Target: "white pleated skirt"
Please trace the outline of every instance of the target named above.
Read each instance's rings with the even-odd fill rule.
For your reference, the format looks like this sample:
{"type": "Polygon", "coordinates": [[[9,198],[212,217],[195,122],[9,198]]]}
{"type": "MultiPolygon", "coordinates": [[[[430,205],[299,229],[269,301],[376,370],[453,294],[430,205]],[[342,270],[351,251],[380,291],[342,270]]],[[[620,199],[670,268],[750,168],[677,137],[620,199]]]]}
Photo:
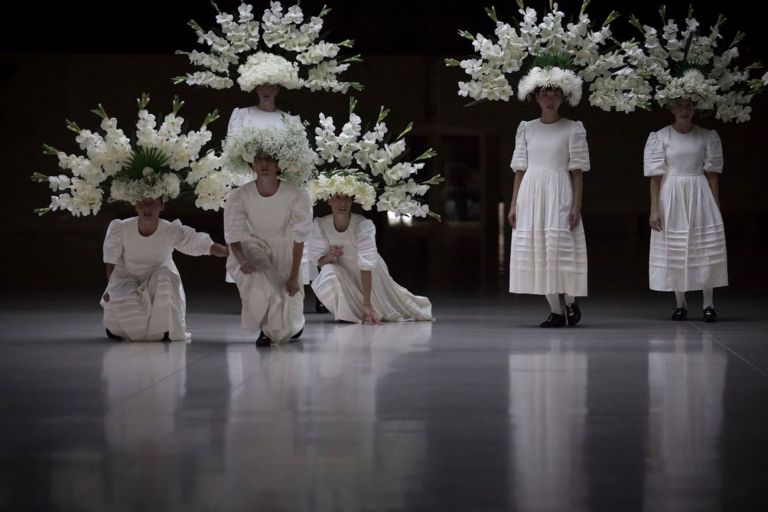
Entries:
{"type": "Polygon", "coordinates": [[[557,294],[564,293],[574,296],[587,296],[587,256],[585,235],[581,219],[575,229],[570,229],[568,218],[572,203],[572,187],[568,171],[526,171],[518,190],[516,228],[512,231],[510,249],[510,293],[541,294],[557,294]]]}
{"type": "Polygon", "coordinates": [[[106,291],[110,297],[109,303],[102,300],[104,326],[113,333],[129,341],[160,341],[167,332],[170,340],[182,340],[189,339],[190,335],[186,330],[185,316],[186,304],[180,276],[169,268],[161,267],[145,276],[136,277],[116,269],[111,277],[106,291]]]}
{"type": "Polygon", "coordinates": [[[722,217],[705,176],[701,174],[690,176],[665,175],[661,185],[659,203],[662,231],[651,231],[649,259],[649,289],[660,291],[686,291],[728,286],[726,242],[722,217]]]}
{"type": "MultiPolygon", "coordinates": [[[[363,298],[360,271],[352,261],[344,261],[339,264],[327,264],[323,266],[311,286],[317,297],[328,309],[333,314],[335,319],[356,323],[361,323],[363,319],[363,298]]],[[[371,303],[381,321],[392,322],[432,320],[432,305],[428,298],[415,295],[395,282],[390,275],[383,259],[378,257],[377,268],[372,271],[372,282],[371,303]]]]}

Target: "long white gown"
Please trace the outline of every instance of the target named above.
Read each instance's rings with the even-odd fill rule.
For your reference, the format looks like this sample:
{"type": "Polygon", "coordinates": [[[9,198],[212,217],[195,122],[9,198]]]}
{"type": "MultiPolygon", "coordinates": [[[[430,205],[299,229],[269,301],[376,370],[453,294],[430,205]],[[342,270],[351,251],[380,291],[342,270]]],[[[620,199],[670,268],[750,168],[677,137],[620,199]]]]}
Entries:
{"type": "Polygon", "coordinates": [[[241,321],[243,329],[252,332],[261,331],[275,343],[286,341],[304,327],[303,303],[304,297],[303,287],[292,297],[288,295],[285,285],[290,275],[294,242],[304,243],[310,234],[312,216],[310,199],[306,191],[284,182],[280,183],[278,191],[270,197],[262,196],[256,187],[255,181],[231,191],[224,212],[225,239],[229,244],[240,242],[247,258],[260,270],[247,275],[241,272],[239,263],[231,251],[227,263],[227,270],[237,284],[242,303],[241,321]]]}
{"type": "Polygon", "coordinates": [[[511,167],[515,171],[525,171],[518,193],[516,206],[517,220],[511,236],[510,257],[510,293],[543,294],[556,294],[563,293],[573,296],[587,296],[587,257],[585,236],[581,219],[575,229],[570,229],[568,220],[573,196],[569,170],[589,171],[590,163],[585,130],[581,122],[561,118],[556,123],[544,124],[539,119],[521,122],[517,130],[516,141],[511,167]]]}
{"type": "Polygon", "coordinates": [[[172,258],[174,249],[192,256],[209,255],[213,242],[208,234],[196,232],[192,227],[184,226],[177,220],[172,222],[160,219],[157,230],[150,236],[140,235],[138,227],[138,216],[123,220],[113,220],[108,228],[103,247],[103,262],[115,265],[105,292],[109,294],[109,302],[102,301],[104,326],[113,333],[130,341],[160,341],[166,332],[171,340],[184,340],[190,337],[185,324],[186,300],[179,272],[172,258]]]}
{"type": "Polygon", "coordinates": [[[432,320],[432,307],[428,298],[414,295],[405,288],[397,284],[390,275],[383,259],[377,252],[375,236],[375,227],[372,221],[358,214],[352,214],[349,226],[344,232],[340,232],[335,228],[332,215],[315,219],[311,237],[307,247],[307,260],[316,265],[318,261],[328,250],[330,245],[338,245],[343,247],[343,254],[336,263],[330,263],[323,266],[311,286],[318,298],[338,320],[357,323],[361,323],[363,319],[363,302],[361,270],[372,271],[371,304],[381,320],[395,322],[399,321],[432,320]]]}
{"type": "Polygon", "coordinates": [[[649,289],[660,291],[685,291],[728,286],[726,242],[722,217],[704,172],[722,173],[723,161],[721,142],[717,132],[694,125],[690,133],[682,134],[674,130],[671,125],[649,135],[644,152],[644,176],[662,176],[659,198],[659,210],[663,232],[651,231],[649,259],[649,289]]]}

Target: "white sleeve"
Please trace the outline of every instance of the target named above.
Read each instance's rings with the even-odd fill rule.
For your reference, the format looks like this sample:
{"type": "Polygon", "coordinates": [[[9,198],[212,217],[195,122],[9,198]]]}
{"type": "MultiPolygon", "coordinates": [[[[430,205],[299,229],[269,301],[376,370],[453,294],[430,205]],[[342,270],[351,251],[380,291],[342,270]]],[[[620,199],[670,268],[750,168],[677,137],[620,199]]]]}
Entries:
{"type": "Polygon", "coordinates": [[[228,138],[236,134],[242,127],[242,121],[243,109],[235,108],[232,113],[229,120],[227,131],[227,138],[228,138]]]}
{"type": "Polygon", "coordinates": [[[329,247],[329,243],[320,226],[320,218],[315,218],[313,224],[311,234],[307,242],[304,253],[306,259],[310,264],[317,265],[320,258],[327,253],[329,247]]]}
{"type": "Polygon", "coordinates": [[[569,155],[570,159],[568,167],[568,170],[580,170],[584,172],[590,171],[590,162],[588,146],[586,136],[586,131],[582,123],[577,120],[574,125],[569,134],[569,155]]]}
{"type": "Polygon", "coordinates": [[[644,166],[643,164],[644,175],[648,177],[666,174],[666,163],[665,150],[661,138],[657,132],[651,132],[648,137],[644,150],[644,166]]]}
{"type": "Polygon", "coordinates": [[[172,244],[174,249],[191,256],[199,256],[210,255],[210,251],[213,244],[211,237],[206,233],[197,231],[191,227],[182,225],[181,221],[177,219],[170,224],[169,229],[169,234],[172,238],[172,244]]]}
{"type": "Polygon", "coordinates": [[[312,227],[312,208],[310,199],[306,190],[298,189],[298,193],[291,206],[288,230],[290,235],[295,242],[300,243],[304,242],[309,238],[312,227]]]}
{"type": "Polygon", "coordinates": [[[365,271],[371,271],[375,269],[377,265],[377,256],[378,256],[375,237],[376,230],[372,221],[368,219],[364,219],[357,224],[355,231],[355,235],[358,258],[358,269],[365,271]]]}
{"type": "Polygon", "coordinates": [[[521,121],[516,132],[515,146],[512,160],[510,166],[514,172],[527,170],[528,162],[527,147],[525,129],[526,121],[521,121]]]}
{"type": "Polygon", "coordinates": [[[705,156],[703,169],[705,172],[722,173],[724,164],[721,139],[715,130],[708,130],[705,156]]]}
{"type": "Polygon", "coordinates": [[[123,245],[121,228],[122,224],[120,219],[116,219],[111,221],[108,227],[103,246],[103,262],[107,264],[111,264],[115,265],[119,263],[123,255],[123,245]]]}
{"type": "Polygon", "coordinates": [[[224,209],[224,234],[226,243],[234,243],[243,241],[248,236],[247,222],[245,210],[241,196],[242,188],[231,190],[227,199],[224,209]]]}

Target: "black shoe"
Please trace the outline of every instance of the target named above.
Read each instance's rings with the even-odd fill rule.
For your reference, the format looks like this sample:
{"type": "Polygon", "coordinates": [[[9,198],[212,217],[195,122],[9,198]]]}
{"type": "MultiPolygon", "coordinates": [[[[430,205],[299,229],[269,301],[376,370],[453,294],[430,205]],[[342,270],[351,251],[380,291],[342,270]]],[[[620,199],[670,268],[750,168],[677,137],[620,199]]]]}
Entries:
{"type": "Polygon", "coordinates": [[[566,304],[566,318],[568,326],[576,326],[581,319],[582,315],[579,306],[575,300],[571,305],[566,304]]]}
{"type": "Polygon", "coordinates": [[[299,339],[303,332],[303,327],[302,329],[292,336],[291,337],[291,342],[294,342],[298,340],[299,339]]]}
{"type": "Polygon", "coordinates": [[[262,332],[261,332],[255,343],[257,347],[268,347],[272,345],[272,340],[268,337],[262,332]]]}
{"type": "Polygon", "coordinates": [[[167,342],[171,341],[169,336],[169,332],[166,331],[163,336],[162,341],[167,342]]]}
{"type": "Polygon", "coordinates": [[[318,299],[316,299],[316,312],[319,313],[324,314],[329,312],[329,311],[323,303],[318,299]]]}
{"type": "Polygon", "coordinates": [[[687,318],[687,309],[683,307],[679,308],[676,308],[671,318],[671,320],[678,321],[685,321],[687,318]]]}
{"type": "Polygon", "coordinates": [[[718,318],[716,312],[712,306],[707,306],[703,311],[703,318],[704,322],[708,323],[712,323],[717,322],[718,318]]]}
{"type": "Polygon", "coordinates": [[[104,329],[106,330],[106,336],[110,339],[118,341],[122,341],[123,339],[122,337],[117,335],[113,333],[108,329],[104,329]]]}
{"type": "Polygon", "coordinates": [[[564,327],[566,324],[566,319],[564,315],[560,314],[551,313],[547,319],[538,326],[544,328],[557,327],[564,327]]]}

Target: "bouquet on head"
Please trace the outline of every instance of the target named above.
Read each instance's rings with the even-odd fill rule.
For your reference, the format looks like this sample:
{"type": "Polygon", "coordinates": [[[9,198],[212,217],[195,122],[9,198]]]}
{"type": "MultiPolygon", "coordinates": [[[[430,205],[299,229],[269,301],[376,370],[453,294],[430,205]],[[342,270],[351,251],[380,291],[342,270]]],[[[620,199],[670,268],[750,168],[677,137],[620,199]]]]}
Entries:
{"type": "Polygon", "coordinates": [[[253,5],[242,3],[239,7],[237,15],[221,12],[215,4],[217,28],[206,31],[193,20],[188,23],[194,29],[200,43],[206,46],[206,51],[176,52],[188,56],[190,63],[204,69],[174,79],[176,83],[184,83],[219,89],[232,88],[236,80],[242,91],[251,92],[257,85],[268,84],[279,85],[287,89],[306,88],[312,91],[322,90],[345,93],[351,88],[362,89],[359,83],[342,81],[338,77],[349,68],[350,63],[360,61],[359,55],[340,59],[339,54],[342,48],[351,48],[354,41],[348,40],[337,43],[330,43],[320,39],[324,16],[331,11],[325,7],[318,15],[305,20],[305,16],[298,4],[290,7],[285,12],[280,2],[271,2],[270,7],[263,12],[261,24],[257,21],[253,13],[253,5]]]}
{"type": "Polygon", "coordinates": [[[725,19],[721,14],[707,34],[700,32],[700,23],[694,16],[690,8],[681,30],[675,20],[666,18],[666,6],[661,6],[660,13],[663,26],[659,29],[642,23],[632,15],[631,22],[643,35],[644,40],[640,48],[642,54],[639,60],[639,69],[654,89],[653,99],[661,108],[670,108],[678,98],[687,98],[694,102],[699,110],[713,112],[716,118],[725,122],[743,122],[749,120],[751,111],[749,104],[754,95],[762,91],[766,85],[768,74],[759,79],[754,72],[762,66],[756,62],[740,67],[737,62],[739,55],[738,45],[746,35],[739,31],[727,46],[722,45],[723,37],[720,31],[725,19]]]}
{"type": "Polygon", "coordinates": [[[412,161],[406,160],[407,148],[405,136],[412,128],[412,123],[393,140],[388,134],[388,128],[385,121],[389,111],[382,108],[374,125],[364,132],[361,119],[354,111],[357,104],[353,98],[350,102],[349,118],[338,133],[333,118],[320,114],[319,123],[315,130],[315,148],[318,173],[309,183],[308,190],[313,201],[325,200],[334,195],[350,196],[367,211],[375,205],[378,211],[388,211],[400,215],[420,217],[432,216],[439,219],[422,201],[430,186],[440,183],[442,179],[439,175],[418,183],[414,178],[424,166],[424,162],[437,154],[430,148],[412,161]]]}
{"type": "Polygon", "coordinates": [[[313,174],[316,155],[310,146],[305,127],[299,118],[283,114],[281,124],[262,127],[250,127],[246,126],[225,140],[222,155],[224,172],[249,178],[252,174],[251,164],[257,156],[267,156],[276,161],[280,170],[279,179],[300,187],[304,187],[313,174]]]}
{"type": "Polygon", "coordinates": [[[156,128],[156,117],[147,110],[150,95],[144,94],[138,101],[139,110],[135,136],[132,140],[118,126],[118,120],[108,115],[102,105],[92,111],[101,118],[101,133],[81,128],[74,122],[67,121],[68,128],[77,134],[76,141],[84,154],[69,154],[44,144],[44,152],[58,157],[60,171],[58,175],[33,174],[33,180],[47,183],[55,194],[48,207],[35,210],[41,215],[51,211],[64,210],[75,216],[95,215],[105,202],[121,201],[134,205],[146,198],[163,198],[167,200],[178,197],[184,184],[191,185],[216,171],[220,165],[219,158],[212,152],[199,156],[203,148],[213,137],[206,126],[219,117],[215,111],[206,117],[199,130],[183,131],[184,119],[177,115],[184,103],[176,97],[173,102],[172,112],[165,116],[160,127],[156,128]]]}
{"type": "Polygon", "coordinates": [[[556,88],[562,90],[565,101],[574,107],[581,101],[584,84],[589,84],[588,96],[591,105],[607,110],[631,111],[637,108],[646,108],[650,100],[650,89],[644,81],[635,79],[638,50],[632,42],[617,45],[611,38],[610,24],[619,16],[613,11],[599,28],[594,28],[586,10],[590,0],[584,0],[576,21],[565,23],[565,16],[556,3],[550,3],[550,9],[540,20],[536,11],[530,7],[525,8],[522,0],[517,0],[521,19],[512,24],[499,20],[494,7],[485,10],[496,26],[492,36],[474,35],[466,31],[460,31],[460,35],[470,40],[476,53],[475,58],[462,60],[446,59],[446,65],[461,67],[469,77],[469,81],[459,83],[459,95],[477,100],[498,100],[507,101],[515,94],[521,102],[539,89],[556,88]]]}

